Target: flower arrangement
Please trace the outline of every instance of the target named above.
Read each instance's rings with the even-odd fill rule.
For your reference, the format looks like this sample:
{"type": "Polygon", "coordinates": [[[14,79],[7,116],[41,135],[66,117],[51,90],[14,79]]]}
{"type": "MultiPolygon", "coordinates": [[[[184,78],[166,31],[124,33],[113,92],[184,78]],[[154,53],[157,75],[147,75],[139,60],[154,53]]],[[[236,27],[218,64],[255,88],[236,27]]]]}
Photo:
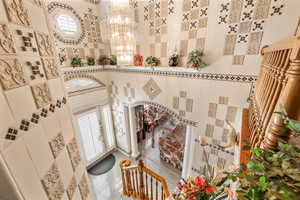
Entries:
{"type": "Polygon", "coordinates": [[[148,56],[150,57],[147,57],[145,61],[147,65],[153,66],[151,67],[158,66],[160,64],[160,60],[157,58],[153,56],[148,56]]]}
{"type": "Polygon", "coordinates": [[[87,57],[87,63],[90,67],[91,66],[95,65],[96,61],[95,63],[95,58],[91,57],[87,57]]]}
{"type": "MultiPolygon", "coordinates": [[[[267,199],[272,200],[292,200],[299,199],[300,195],[300,149],[296,145],[290,144],[284,141],[279,141],[278,146],[279,151],[275,152],[265,151],[258,148],[252,150],[253,155],[247,164],[229,175],[230,179],[238,182],[237,196],[239,200],[263,200],[267,199]]],[[[290,120],[282,105],[282,111],[277,113],[281,115],[285,122],[287,129],[286,131],[291,131],[293,137],[298,137],[300,132],[300,121],[290,120]]],[[[251,149],[247,145],[244,149],[251,149]]],[[[293,138],[294,141],[297,138],[293,138]]]]}
{"type": "Polygon", "coordinates": [[[178,55],[177,50],[176,48],[174,52],[169,58],[169,59],[168,63],[170,67],[174,67],[178,66],[179,62],[179,53],[178,55]]]}
{"type": "Polygon", "coordinates": [[[109,64],[109,58],[108,57],[104,55],[100,55],[98,59],[98,64],[101,65],[105,65],[109,64]]]}
{"type": "Polygon", "coordinates": [[[203,52],[196,49],[189,53],[187,64],[191,65],[193,68],[197,68],[199,70],[201,68],[205,67],[206,65],[202,60],[202,56],[203,58],[204,54],[203,52]]]}
{"type": "Polygon", "coordinates": [[[111,55],[108,59],[108,63],[111,65],[117,65],[117,57],[115,55],[111,55]]]}

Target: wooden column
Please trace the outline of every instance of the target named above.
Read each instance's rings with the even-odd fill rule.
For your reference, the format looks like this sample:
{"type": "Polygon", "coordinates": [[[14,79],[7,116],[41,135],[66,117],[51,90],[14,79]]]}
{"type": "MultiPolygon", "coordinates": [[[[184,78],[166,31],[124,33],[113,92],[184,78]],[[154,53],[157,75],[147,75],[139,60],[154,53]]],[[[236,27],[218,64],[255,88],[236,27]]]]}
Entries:
{"type": "Polygon", "coordinates": [[[138,164],[139,176],[140,180],[139,183],[139,187],[140,199],[143,200],[145,199],[145,191],[144,180],[143,171],[144,165],[143,160],[139,160],[138,164]]]}

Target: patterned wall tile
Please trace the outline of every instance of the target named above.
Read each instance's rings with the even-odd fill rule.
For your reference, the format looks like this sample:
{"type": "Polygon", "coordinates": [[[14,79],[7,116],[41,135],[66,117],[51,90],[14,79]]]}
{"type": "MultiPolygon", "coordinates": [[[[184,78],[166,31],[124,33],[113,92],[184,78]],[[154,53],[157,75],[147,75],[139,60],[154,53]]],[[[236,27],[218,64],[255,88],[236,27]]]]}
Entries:
{"type": "Polygon", "coordinates": [[[229,23],[238,23],[240,20],[242,8],[243,2],[243,0],[232,0],[231,2],[231,6],[229,18],[229,23]]]}
{"type": "Polygon", "coordinates": [[[255,9],[254,19],[264,19],[268,17],[269,11],[271,0],[259,0],[261,1],[257,1],[256,10],[255,9]]]}
{"type": "Polygon", "coordinates": [[[43,178],[41,181],[44,188],[49,199],[50,200],[55,200],[62,199],[62,197],[65,191],[64,188],[63,182],[62,182],[60,174],[56,164],[53,164],[52,166],[47,173],[43,178]]]}
{"type": "Polygon", "coordinates": [[[22,68],[21,64],[17,58],[0,58],[0,81],[4,90],[8,90],[20,87],[26,85],[26,82],[23,68],[22,68]]]}
{"type": "Polygon", "coordinates": [[[75,177],[72,177],[71,182],[70,180],[69,187],[68,185],[66,192],[67,190],[67,193],[69,200],[72,200],[75,192],[77,188],[77,183],[75,177]]]}
{"type": "Polygon", "coordinates": [[[87,200],[89,196],[90,192],[89,187],[87,181],[86,175],[84,174],[81,179],[79,183],[79,188],[82,200],[87,200]]]}
{"type": "Polygon", "coordinates": [[[37,84],[31,87],[33,95],[37,108],[40,108],[50,104],[52,100],[51,93],[50,95],[50,90],[46,82],[39,84],[37,84]]]}
{"type": "Polygon", "coordinates": [[[49,35],[42,33],[36,33],[36,38],[39,50],[41,56],[50,56],[50,57],[54,56],[54,50],[53,43],[49,35]]]}
{"type": "Polygon", "coordinates": [[[179,114],[179,116],[185,117],[187,112],[188,113],[194,112],[193,111],[193,99],[187,97],[187,92],[185,91],[180,91],[179,94],[179,96],[174,96],[173,99],[172,106],[173,104],[173,109],[178,110],[179,114]]]}
{"type": "Polygon", "coordinates": [[[30,22],[27,9],[25,8],[23,0],[4,0],[4,1],[8,16],[10,22],[15,24],[27,26],[30,26],[30,22]]]}
{"type": "Polygon", "coordinates": [[[46,76],[48,80],[53,79],[55,79],[59,77],[59,72],[57,64],[55,60],[56,59],[49,58],[51,59],[47,58],[42,58],[43,65],[46,76]]]}
{"type": "Polygon", "coordinates": [[[233,63],[231,64],[236,65],[243,65],[244,64],[245,56],[246,55],[236,55],[238,56],[234,56],[233,59],[233,63]]]}
{"type": "Polygon", "coordinates": [[[0,44],[0,54],[15,54],[16,52],[16,48],[15,50],[14,43],[12,37],[12,35],[9,30],[6,24],[0,24],[0,39],[1,37],[0,44]]]}
{"type": "Polygon", "coordinates": [[[224,55],[233,55],[235,47],[235,46],[237,39],[237,35],[227,35],[225,40],[224,51],[224,55]]]}
{"type": "Polygon", "coordinates": [[[17,29],[15,29],[13,33],[13,40],[15,41],[15,45],[17,49],[21,54],[26,55],[33,56],[37,56],[39,55],[36,40],[34,36],[34,32],[28,29],[23,28],[17,29]]]}
{"type": "Polygon", "coordinates": [[[64,139],[62,133],[59,133],[58,135],[49,142],[50,147],[54,157],[55,159],[59,154],[65,147],[65,144],[64,139]]]}
{"type": "Polygon", "coordinates": [[[72,166],[74,171],[81,162],[82,161],[81,158],[77,143],[75,138],[73,138],[67,146],[67,148],[71,162],[72,166]]]}
{"type": "Polygon", "coordinates": [[[151,78],[143,87],[143,89],[147,96],[152,100],[156,97],[162,92],[158,84],[151,78]]]}
{"type": "Polygon", "coordinates": [[[131,87],[131,85],[132,84],[128,83],[124,86],[124,96],[127,98],[128,102],[132,102],[134,100],[135,96],[135,88],[131,87]]]}

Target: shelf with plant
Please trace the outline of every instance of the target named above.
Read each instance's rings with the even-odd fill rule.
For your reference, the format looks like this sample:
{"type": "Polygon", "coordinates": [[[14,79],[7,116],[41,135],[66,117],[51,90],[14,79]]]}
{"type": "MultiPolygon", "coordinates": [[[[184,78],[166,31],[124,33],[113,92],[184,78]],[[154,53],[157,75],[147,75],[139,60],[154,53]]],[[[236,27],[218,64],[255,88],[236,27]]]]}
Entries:
{"type": "Polygon", "coordinates": [[[71,66],[74,68],[81,67],[85,64],[84,63],[80,57],[74,57],[71,62],[71,66]]]}
{"type": "Polygon", "coordinates": [[[100,55],[98,59],[98,64],[101,65],[105,65],[109,64],[109,58],[105,55],[100,55]]]}
{"type": "MultiPolygon", "coordinates": [[[[238,182],[237,197],[240,200],[293,200],[300,199],[300,148],[295,145],[283,141],[279,141],[278,146],[278,151],[275,152],[271,151],[265,151],[259,148],[253,149],[252,152],[253,156],[246,165],[242,165],[241,168],[230,174],[230,172],[228,178],[234,181],[238,182]]],[[[286,131],[291,131],[293,137],[299,137],[300,131],[300,122],[290,119],[282,106],[281,107],[281,112],[276,112],[284,119],[286,127],[286,131]]],[[[250,146],[245,146],[244,149],[250,150],[250,146]]]]}
{"type": "Polygon", "coordinates": [[[161,61],[157,58],[153,56],[150,56],[146,58],[145,63],[150,66],[152,67],[157,66],[159,66],[160,62],[161,61]]]}
{"type": "Polygon", "coordinates": [[[193,50],[193,51],[189,53],[187,63],[188,65],[199,70],[207,65],[205,63],[202,59],[204,55],[205,54],[201,51],[197,50],[193,50]]]}

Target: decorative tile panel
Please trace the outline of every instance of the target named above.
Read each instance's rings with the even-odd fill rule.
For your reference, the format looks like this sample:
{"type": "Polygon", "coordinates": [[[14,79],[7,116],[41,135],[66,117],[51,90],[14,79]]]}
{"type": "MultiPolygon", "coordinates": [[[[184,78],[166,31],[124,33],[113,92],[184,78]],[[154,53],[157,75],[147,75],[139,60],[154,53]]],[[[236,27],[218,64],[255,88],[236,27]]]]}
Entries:
{"type": "Polygon", "coordinates": [[[14,44],[11,33],[10,32],[6,24],[0,24],[0,54],[15,54],[16,52],[16,48],[15,50],[14,44]]]}
{"type": "Polygon", "coordinates": [[[51,79],[55,79],[59,77],[59,72],[58,67],[56,63],[55,59],[42,58],[43,66],[44,66],[44,70],[46,74],[46,76],[48,80],[51,79]]]}
{"type": "Polygon", "coordinates": [[[26,82],[24,76],[24,72],[22,67],[21,64],[17,58],[0,58],[0,81],[4,90],[8,90],[20,87],[26,85],[26,82]]]}
{"type": "Polygon", "coordinates": [[[35,37],[34,36],[34,32],[30,30],[24,29],[16,29],[14,34],[14,38],[17,49],[17,50],[21,51],[22,54],[27,54],[30,56],[38,56],[38,51],[35,37]]]}
{"type": "Polygon", "coordinates": [[[75,177],[72,177],[72,178],[66,191],[67,191],[67,193],[69,200],[72,200],[77,187],[77,183],[75,177]]]}
{"type": "Polygon", "coordinates": [[[8,16],[10,22],[15,24],[27,26],[30,26],[30,20],[29,22],[28,12],[24,5],[23,0],[4,0],[4,4],[5,3],[8,16]]]}
{"type": "Polygon", "coordinates": [[[86,176],[84,173],[80,181],[78,187],[79,185],[79,188],[82,200],[87,200],[89,196],[90,192],[86,176]]]}
{"type": "Polygon", "coordinates": [[[156,97],[162,92],[160,88],[156,82],[151,78],[144,86],[143,89],[147,96],[152,100],[156,97]]]}
{"type": "Polygon", "coordinates": [[[42,33],[36,33],[36,38],[39,50],[41,56],[47,56],[51,57],[54,56],[54,50],[53,43],[49,35],[42,33]]]}
{"type": "Polygon", "coordinates": [[[49,142],[50,147],[52,151],[54,158],[58,157],[59,153],[64,149],[65,145],[64,139],[62,133],[59,133],[58,135],[49,142]]]}
{"type": "Polygon", "coordinates": [[[31,87],[32,89],[33,96],[36,104],[37,108],[40,108],[50,104],[52,100],[51,93],[50,95],[50,90],[46,82],[44,83],[38,84],[31,87]]]}
{"type": "Polygon", "coordinates": [[[193,99],[187,97],[187,92],[185,91],[180,91],[178,96],[173,97],[173,109],[178,110],[179,114],[179,116],[184,116],[187,114],[185,113],[189,113],[193,112],[193,99]]]}
{"type": "Polygon", "coordinates": [[[81,158],[80,153],[78,148],[77,143],[75,138],[73,138],[69,144],[68,143],[67,148],[71,162],[74,172],[75,171],[77,167],[81,162],[81,158]]]}
{"type": "Polygon", "coordinates": [[[65,192],[63,183],[57,167],[54,163],[47,173],[43,178],[41,181],[44,188],[49,199],[50,200],[61,200],[64,193],[65,192]]]}

